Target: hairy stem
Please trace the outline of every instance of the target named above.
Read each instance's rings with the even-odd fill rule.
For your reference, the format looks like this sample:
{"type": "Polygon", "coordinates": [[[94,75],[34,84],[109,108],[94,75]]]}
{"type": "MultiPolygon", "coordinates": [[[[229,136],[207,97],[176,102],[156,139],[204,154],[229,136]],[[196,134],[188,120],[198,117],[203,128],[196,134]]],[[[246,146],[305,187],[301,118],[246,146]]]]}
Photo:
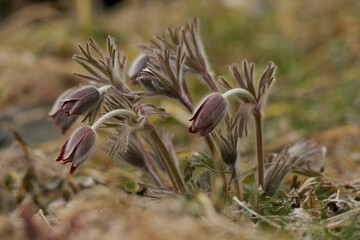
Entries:
{"type": "Polygon", "coordinates": [[[186,79],[183,79],[182,84],[182,88],[187,97],[187,98],[191,105],[194,105],[194,101],[191,93],[185,80],[186,79]]]}
{"type": "Polygon", "coordinates": [[[97,90],[99,91],[100,95],[104,94],[112,85],[104,85],[106,86],[99,87],[97,90]]]}
{"type": "Polygon", "coordinates": [[[135,132],[134,136],[137,140],[139,144],[141,150],[143,154],[145,163],[145,171],[154,182],[157,185],[161,187],[165,186],[164,185],[153,163],[153,162],[148,153],[144,147],[143,144],[136,133],[135,132]]]}
{"type": "Polygon", "coordinates": [[[258,181],[258,187],[262,187],[263,190],[264,186],[264,158],[263,145],[262,126],[262,116],[261,111],[259,108],[255,108],[253,112],[254,120],[255,120],[256,132],[256,144],[257,148],[256,149],[257,153],[258,181]]]}
{"type": "Polygon", "coordinates": [[[98,119],[91,127],[94,131],[104,122],[109,119],[116,116],[127,116],[135,119],[138,118],[137,114],[136,114],[132,111],[131,111],[124,109],[117,109],[107,113],[98,119]]]}
{"type": "Polygon", "coordinates": [[[194,105],[190,102],[188,98],[184,97],[180,97],[179,99],[180,101],[186,108],[190,113],[193,113],[194,109],[194,105]]]}
{"type": "Polygon", "coordinates": [[[217,147],[215,146],[214,141],[210,135],[206,135],[205,138],[205,139],[210,150],[213,156],[214,162],[216,169],[220,171],[220,174],[224,184],[223,186],[224,192],[227,192],[226,176],[224,170],[223,165],[221,160],[221,156],[219,151],[217,147]]]}
{"type": "Polygon", "coordinates": [[[212,91],[219,92],[220,92],[219,88],[217,86],[214,79],[211,74],[207,71],[206,72],[202,74],[203,79],[207,82],[210,87],[212,91]]]}
{"type": "Polygon", "coordinates": [[[242,88],[236,88],[229,90],[221,95],[225,98],[229,98],[232,95],[236,94],[240,94],[244,96],[250,101],[255,104],[256,104],[256,100],[252,94],[247,90],[242,88]]]}
{"type": "Polygon", "coordinates": [[[173,184],[176,189],[177,190],[184,194],[186,194],[186,187],[178,168],[176,167],[174,159],[172,159],[171,155],[168,151],[155,129],[150,123],[146,123],[145,128],[147,131],[154,144],[162,162],[173,184]]]}
{"type": "Polygon", "coordinates": [[[233,188],[234,186],[236,196],[241,200],[242,200],[242,194],[243,190],[242,188],[241,179],[238,175],[239,170],[238,169],[236,165],[233,168],[233,174],[232,178],[233,182],[233,188]]]}

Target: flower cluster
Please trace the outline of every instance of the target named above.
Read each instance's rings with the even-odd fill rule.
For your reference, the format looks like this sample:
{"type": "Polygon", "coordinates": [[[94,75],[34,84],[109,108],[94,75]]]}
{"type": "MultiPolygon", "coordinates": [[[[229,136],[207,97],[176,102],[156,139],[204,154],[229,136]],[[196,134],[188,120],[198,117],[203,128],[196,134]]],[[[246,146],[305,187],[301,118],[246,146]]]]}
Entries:
{"type": "Polygon", "coordinates": [[[223,76],[216,80],[205,53],[199,30],[199,20],[195,19],[183,26],[173,29],[169,29],[166,33],[151,40],[149,44],[140,46],[141,52],[126,71],[126,57],[117,49],[113,38],[108,37],[106,53],[91,38],[85,47],[79,45],[80,53],[72,58],[88,73],[75,73],[75,75],[87,81],[87,85],[70,89],[59,96],[49,114],[49,118],[65,132],[81,114],[90,125],[79,127],[64,144],[56,161],[72,164],[70,171],[71,175],[89,156],[96,145],[100,127],[109,129],[107,145],[110,158],[125,162],[143,171],[159,187],[167,187],[174,191],[188,196],[192,193],[214,191],[220,194],[213,199],[221,199],[233,192],[241,199],[242,193],[242,175],[239,171],[240,145],[242,138],[248,134],[248,124],[252,116],[255,122],[257,171],[257,183],[251,189],[262,189],[271,196],[276,193],[285,175],[303,166],[316,151],[316,146],[298,145],[283,152],[275,161],[273,166],[265,168],[265,158],[262,135],[262,110],[265,103],[265,99],[274,80],[275,67],[271,62],[257,83],[254,78],[255,66],[244,61],[242,72],[235,64],[230,68],[238,87],[234,87],[223,76]],[[187,161],[184,172],[169,137],[170,133],[159,134],[156,124],[150,116],[157,115],[163,118],[168,116],[165,109],[160,108],[150,102],[152,96],[171,98],[187,109],[190,120],[189,133],[196,135],[205,142],[208,148],[208,152],[193,152],[187,161]],[[189,73],[194,73],[212,91],[197,104],[193,95],[195,91],[189,87],[187,82],[189,73]],[[237,97],[236,105],[227,99],[231,96],[237,97]],[[227,90],[221,93],[218,83],[227,90]],[[132,89],[135,84],[141,85],[136,90],[132,89]],[[132,82],[131,88],[126,83],[132,82]],[[224,174],[232,174],[230,178],[224,174]],[[218,183],[223,184],[219,189],[218,183]],[[218,176],[223,179],[217,181],[218,176]]]}

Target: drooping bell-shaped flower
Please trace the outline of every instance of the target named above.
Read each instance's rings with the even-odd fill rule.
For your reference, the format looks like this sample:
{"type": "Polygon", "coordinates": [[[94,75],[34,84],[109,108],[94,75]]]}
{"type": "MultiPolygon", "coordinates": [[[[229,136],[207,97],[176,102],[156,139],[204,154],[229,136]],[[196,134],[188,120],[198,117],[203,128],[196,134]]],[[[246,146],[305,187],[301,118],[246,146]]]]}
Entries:
{"type": "Polygon", "coordinates": [[[56,123],[54,124],[60,128],[64,134],[66,131],[77,118],[76,116],[68,116],[61,107],[62,103],[62,99],[64,99],[74,92],[74,88],[71,89],[69,89],[63,93],[58,97],[49,113],[49,120],[52,120],[56,123]]]}
{"type": "Polygon", "coordinates": [[[92,151],[96,144],[97,136],[96,132],[91,128],[87,126],[83,126],[76,130],[66,142],[63,146],[60,154],[56,161],[62,161],[63,165],[69,162],[73,162],[70,170],[71,175],[76,169],[76,168],[86,160],[92,151]]]}
{"type": "Polygon", "coordinates": [[[96,107],[100,102],[102,97],[101,98],[101,94],[98,89],[93,86],[92,86],[86,85],[88,86],[83,86],[74,91],[69,95],[61,99],[62,105],[61,103],[61,107],[68,116],[79,115],[86,113],[90,111],[96,107]]]}
{"type": "Polygon", "coordinates": [[[195,133],[200,136],[204,136],[214,129],[216,126],[222,119],[226,113],[227,109],[228,102],[222,95],[218,93],[214,93],[205,98],[205,99],[200,105],[195,112],[193,116],[188,120],[193,122],[189,129],[190,133],[195,133]]]}

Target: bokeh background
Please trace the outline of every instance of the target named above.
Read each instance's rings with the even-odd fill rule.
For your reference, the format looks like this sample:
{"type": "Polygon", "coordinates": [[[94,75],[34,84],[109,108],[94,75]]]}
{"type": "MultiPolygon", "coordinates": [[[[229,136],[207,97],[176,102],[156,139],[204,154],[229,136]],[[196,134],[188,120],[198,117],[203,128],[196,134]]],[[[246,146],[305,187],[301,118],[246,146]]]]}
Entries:
{"type": "MultiPolygon", "coordinates": [[[[284,145],[302,138],[314,138],[327,147],[329,161],[331,166],[327,171],[335,176],[353,177],[360,162],[360,153],[358,145],[360,110],[360,32],[360,1],[323,0],[313,1],[292,1],[280,0],[270,1],[230,0],[224,1],[187,0],[182,1],[138,0],[57,0],[51,1],[29,0],[0,0],[0,148],[4,149],[10,146],[13,140],[12,134],[9,129],[16,129],[30,146],[39,146],[43,143],[61,137],[58,130],[46,120],[48,110],[58,95],[66,89],[82,82],[73,76],[72,72],[81,70],[72,60],[72,55],[78,52],[77,43],[85,43],[91,36],[104,48],[106,36],[110,35],[116,38],[118,46],[128,57],[130,63],[139,52],[135,45],[149,41],[155,35],[161,34],[165,28],[178,26],[195,17],[200,18],[202,38],[212,67],[217,76],[222,75],[231,80],[228,66],[233,63],[241,64],[244,59],[256,63],[258,76],[270,60],[277,65],[277,80],[266,109],[265,140],[268,151],[275,151],[284,145]]],[[[190,83],[199,99],[207,91],[196,78],[190,78],[190,83]]],[[[180,136],[175,141],[185,139],[180,136]]],[[[244,147],[244,152],[251,151],[244,147]]]]}

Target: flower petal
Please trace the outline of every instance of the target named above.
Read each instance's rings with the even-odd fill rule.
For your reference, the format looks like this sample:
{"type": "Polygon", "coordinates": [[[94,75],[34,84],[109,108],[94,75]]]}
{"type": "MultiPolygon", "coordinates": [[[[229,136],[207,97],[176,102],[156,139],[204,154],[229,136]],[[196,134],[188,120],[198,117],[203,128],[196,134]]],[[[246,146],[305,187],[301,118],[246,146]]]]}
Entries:
{"type": "Polygon", "coordinates": [[[78,146],[81,142],[84,137],[86,132],[88,131],[89,127],[83,126],[76,130],[71,136],[68,141],[67,148],[65,149],[64,158],[64,159],[68,159],[69,158],[71,154],[73,154],[78,146]]]}
{"type": "Polygon", "coordinates": [[[56,160],[56,161],[60,161],[63,160],[64,153],[69,140],[67,140],[63,146],[62,148],[59,156],[56,160]]]}
{"type": "Polygon", "coordinates": [[[81,142],[78,146],[75,151],[73,165],[75,167],[77,167],[86,160],[92,151],[96,144],[96,140],[97,136],[95,132],[91,129],[91,131],[88,131],[84,137],[81,142]]]}

